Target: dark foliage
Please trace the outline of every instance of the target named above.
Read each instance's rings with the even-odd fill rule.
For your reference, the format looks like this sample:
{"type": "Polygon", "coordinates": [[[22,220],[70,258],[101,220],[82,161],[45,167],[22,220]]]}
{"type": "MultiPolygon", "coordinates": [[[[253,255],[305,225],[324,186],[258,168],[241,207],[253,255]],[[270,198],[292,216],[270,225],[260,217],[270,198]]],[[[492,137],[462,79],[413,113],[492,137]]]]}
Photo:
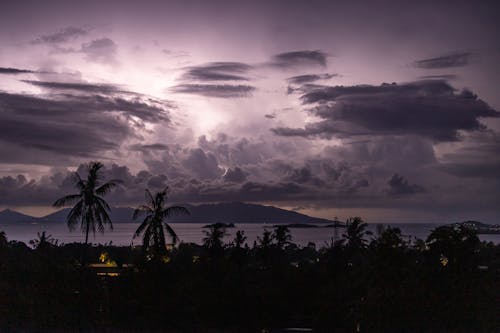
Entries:
{"type": "Polygon", "coordinates": [[[8,240],[5,234],[0,233],[0,331],[43,332],[47,331],[116,332],[261,332],[264,328],[276,333],[287,327],[311,327],[316,332],[355,332],[358,327],[361,332],[495,332],[500,330],[498,311],[500,307],[500,245],[481,243],[473,232],[459,227],[441,227],[434,230],[426,241],[408,241],[397,228],[380,229],[377,236],[367,236],[362,220],[352,219],[343,239],[320,249],[313,244],[303,247],[294,244],[284,228],[268,231],[250,248],[243,233],[237,234],[235,240],[225,239],[223,229],[209,229],[204,246],[182,243],[168,250],[161,261],[145,261],[141,247],[90,246],[87,250],[90,262],[103,261],[121,274],[117,276],[97,276],[95,268],[79,265],[78,260],[84,244],[58,244],[43,233],[31,248],[22,243],[8,240]]]}

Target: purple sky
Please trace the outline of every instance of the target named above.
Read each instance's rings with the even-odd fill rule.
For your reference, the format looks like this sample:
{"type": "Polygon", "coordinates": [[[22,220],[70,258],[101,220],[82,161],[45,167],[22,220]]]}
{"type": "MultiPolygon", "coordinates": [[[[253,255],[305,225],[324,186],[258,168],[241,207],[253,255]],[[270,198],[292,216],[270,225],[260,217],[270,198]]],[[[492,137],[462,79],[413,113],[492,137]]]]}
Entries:
{"type": "Polygon", "coordinates": [[[470,219],[499,223],[500,211],[500,95],[497,88],[500,77],[500,7],[493,1],[417,1],[91,1],[12,1],[0,4],[0,208],[9,207],[39,216],[51,210],[50,205],[59,195],[72,191],[69,175],[90,160],[99,160],[107,164],[106,177],[123,179],[123,186],[109,197],[114,205],[134,205],[142,202],[144,189],[158,190],[169,185],[173,202],[247,201],[274,205],[312,215],[329,218],[360,215],[370,222],[443,222],[470,219]]]}

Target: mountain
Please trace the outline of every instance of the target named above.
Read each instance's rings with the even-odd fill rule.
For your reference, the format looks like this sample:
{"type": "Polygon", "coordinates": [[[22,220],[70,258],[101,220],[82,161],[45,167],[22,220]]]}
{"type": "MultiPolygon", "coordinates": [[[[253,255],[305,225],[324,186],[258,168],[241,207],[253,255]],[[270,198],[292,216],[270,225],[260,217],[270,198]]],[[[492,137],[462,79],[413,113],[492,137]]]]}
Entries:
{"type": "MultiPolygon", "coordinates": [[[[110,217],[113,223],[121,223],[132,222],[132,216],[134,209],[129,207],[113,207],[111,210],[110,217]]],[[[66,219],[71,208],[65,208],[58,211],[43,217],[36,219],[40,223],[66,223],[66,219]]]]}
{"type": "MultiPolygon", "coordinates": [[[[235,202],[233,203],[225,203],[194,205],[186,204],[182,205],[190,211],[190,215],[186,216],[177,216],[169,219],[170,222],[179,223],[202,223],[207,224],[220,222],[221,223],[267,223],[272,224],[287,223],[291,224],[324,223],[334,223],[330,220],[312,217],[292,211],[286,210],[271,206],[235,202]]],[[[111,210],[110,219],[115,223],[133,222],[132,217],[134,209],[129,207],[116,207],[111,210]]],[[[64,208],[64,209],[40,218],[36,218],[28,217],[39,223],[65,223],[70,208],[64,208]]],[[[21,218],[17,221],[25,220],[25,218],[21,218]]]]}
{"type": "Polygon", "coordinates": [[[214,223],[218,222],[225,223],[316,223],[333,223],[330,220],[312,217],[292,211],[281,209],[276,207],[237,202],[231,203],[206,204],[198,205],[183,205],[192,213],[188,216],[179,216],[171,219],[172,222],[214,223]]]}
{"type": "Polygon", "coordinates": [[[36,222],[37,219],[31,216],[20,213],[9,209],[6,209],[0,212],[0,225],[2,224],[23,223],[29,223],[36,222]]]}

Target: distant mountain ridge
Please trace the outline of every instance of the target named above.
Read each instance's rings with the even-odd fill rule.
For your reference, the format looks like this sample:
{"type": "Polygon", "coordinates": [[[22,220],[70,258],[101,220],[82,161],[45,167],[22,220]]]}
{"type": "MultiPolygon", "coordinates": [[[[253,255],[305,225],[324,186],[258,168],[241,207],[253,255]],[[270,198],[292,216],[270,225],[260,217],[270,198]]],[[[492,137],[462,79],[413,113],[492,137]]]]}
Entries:
{"type": "MultiPolygon", "coordinates": [[[[185,216],[178,216],[170,218],[169,221],[175,223],[203,223],[207,224],[220,222],[221,223],[266,223],[273,224],[288,223],[292,224],[299,223],[333,223],[333,221],[327,219],[317,218],[272,206],[235,202],[230,203],[206,204],[197,205],[183,204],[189,211],[191,215],[185,216]]],[[[40,218],[33,217],[10,210],[5,210],[0,213],[0,224],[10,223],[65,223],[70,208],[65,208],[61,210],[40,218]]],[[[110,217],[113,223],[126,223],[134,222],[132,219],[134,208],[126,207],[113,207],[110,214],[110,217]]]]}
{"type": "Polygon", "coordinates": [[[5,223],[31,223],[36,222],[37,218],[14,211],[9,209],[4,209],[6,210],[0,211],[0,224],[5,223]]]}

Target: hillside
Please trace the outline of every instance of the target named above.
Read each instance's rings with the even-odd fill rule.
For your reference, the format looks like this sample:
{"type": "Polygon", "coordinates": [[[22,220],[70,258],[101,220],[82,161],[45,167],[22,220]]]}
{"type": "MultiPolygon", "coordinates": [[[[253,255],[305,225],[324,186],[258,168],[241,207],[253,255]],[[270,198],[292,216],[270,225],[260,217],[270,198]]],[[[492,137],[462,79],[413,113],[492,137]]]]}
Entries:
{"type": "MultiPolygon", "coordinates": [[[[188,216],[178,216],[170,219],[171,222],[180,223],[204,223],[206,224],[219,222],[224,223],[288,223],[292,224],[301,223],[333,223],[330,220],[312,217],[292,211],[286,210],[271,206],[236,202],[234,203],[223,203],[213,204],[191,205],[187,204],[183,205],[192,213],[188,216]]],[[[14,215],[9,219],[9,223],[16,222],[23,222],[30,220],[40,223],[65,223],[70,208],[66,208],[56,212],[40,218],[35,218],[18,213],[20,217],[16,219],[14,215]]],[[[117,207],[112,209],[110,216],[114,223],[121,223],[132,222],[133,208],[127,207],[117,207]]],[[[0,224],[2,220],[0,215],[0,224]]],[[[15,213],[17,212],[9,211],[15,213]]]]}
{"type": "Polygon", "coordinates": [[[6,209],[0,212],[0,224],[24,223],[29,223],[36,222],[37,219],[31,216],[20,213],[9,209],[6,209]]]}

